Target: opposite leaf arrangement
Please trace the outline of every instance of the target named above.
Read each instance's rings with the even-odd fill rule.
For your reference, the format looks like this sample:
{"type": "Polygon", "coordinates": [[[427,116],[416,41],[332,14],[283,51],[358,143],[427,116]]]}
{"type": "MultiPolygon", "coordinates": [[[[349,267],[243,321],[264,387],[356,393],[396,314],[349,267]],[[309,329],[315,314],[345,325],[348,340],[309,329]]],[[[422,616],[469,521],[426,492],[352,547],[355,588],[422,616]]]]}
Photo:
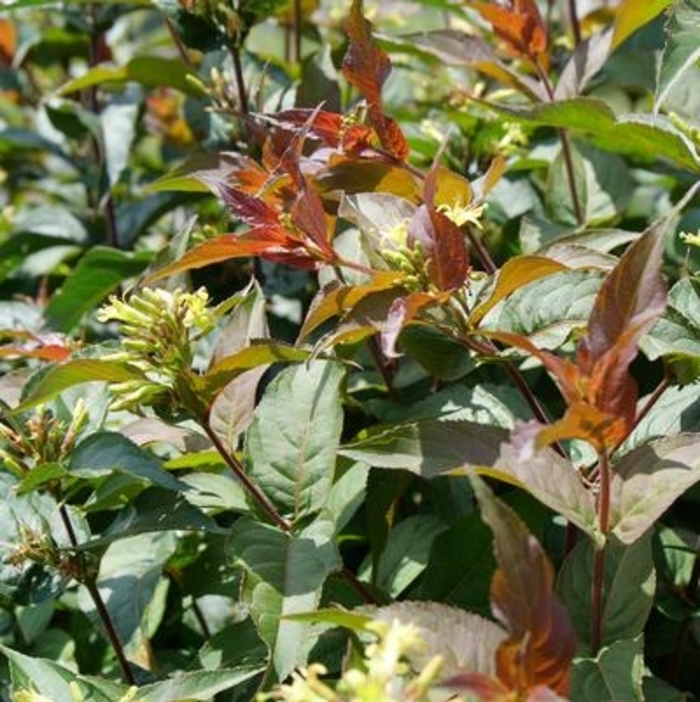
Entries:
{"type": "MultiPolygon", "coordinates": [[[[65,141],[83,134],[100,161],[84,195],[110,246],[87,246],[60,285],[46,272],[36,291],[36,325],[8,300],[1,309],[0,552],[0,650],[11,701],[26,702],[245,700],[408,702],[455,698],[485,702],[680,702],[698,693],[700,526],[692,516],[700,474],[700,326],[698,289],[690,257],[697,235],[670,242],[680,218],[698,222],[699,126],[682,81],[700,82],[693,28],[700,19],[696,1],[604,4],[580,22],[574,1],[563,15],[532,0],[406,3],[447,26],[398,34],[376,33],[360,0],[343,16],[337,61],[347,95],[342,101],[329,45],[313,22],[331,22],[333,2],[146,2],[146,23],[160,21],[180,58],[135,55],[119,67],[108,38],[139,25],[121,4],[91,5],[89,70],[65,82],[46,116],[65,141]],[[153,145],[126,154],[109,134],[108,118],[135,121],[143,106],[162,150],[192,144],[196,113],[210,125],[205,150],[148,184],[145,211],[118,208],[129,175],[136,182],[153,145]],[[406,59],[471,82],[450,92],[428,119],[415,96],[403,108],[391,70],[416,78],[406,59]],[[636,88],[628,76],[638,42],[658,42],[653,110],[621,110],[636,88]],[[138,245],[160,212],[187,206],[201,218],[154,255],[138,245]],[[252,46],[275,27],[285,34],[286,59],[263,69],[252,46]],[[251,71],[275,80],[285,64],[289,80],[279,94],[260,84],[253,110],[251,71]],[[193,101],[182,112],[160,81],[193,101]],[[321,43],[316,56],[302,62],[303,40],[321,43]],[[131,106],[132,84],[152,93],[131,106]],[[143,224],[127,245],[123,226],[143,224]],[[231,75],[213,67],[230,61],[231,75]]],[[[17,252],[41,250],[37,232],[53,211],[47,206],[43,223],[17,224],[0,244],[10,274],[17,252]]],[[[0,47],[12,64],[19,52],[13,21],[2,19],[0,47]]],[[[11,154],[21,137],[7,128],[0,143],[11,154]]],[[[26,205],[21,180],[12,184],[20,208],[26,205]]],[[[13,11],[31,13],[31,1],[15,0],[13,11]]],[[[61,155],[41,137],[31,146],[61,155]]]]}

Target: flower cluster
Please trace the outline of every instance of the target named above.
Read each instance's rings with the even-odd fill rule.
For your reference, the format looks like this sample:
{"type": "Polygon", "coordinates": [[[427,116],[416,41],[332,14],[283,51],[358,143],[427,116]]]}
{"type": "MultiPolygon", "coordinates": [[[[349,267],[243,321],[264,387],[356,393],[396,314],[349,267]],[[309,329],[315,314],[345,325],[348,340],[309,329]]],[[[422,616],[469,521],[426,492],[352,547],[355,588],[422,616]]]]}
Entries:
{"type": "Polygon", "coordinates": [[[163,289],[144,288],[124,301],[112,296],[108,304],[98,312],[98,319],[103,322],[117,321],[122,337],[120,350],[105,357],[104,359],[128,364],[142,372],[142,378],[114,384],[111,388],[117,399],[112,405],[113,409],[135,408],[141,405],[156,405],[176,398],[179,381],[190,373],[193,365],[195,342],[214,329],[216,322],[216,314],[209,306],[209,295],[203,287],[192,293],[176,290],[171,292],[163,289]]]}
{"type": "Polygon", "coordinates": [[[334,688],[320,678],[327,672],[321,664],[313,664],[294,673],[290,683],[281,685],[270,695],[261,697],[260,701],[274,699],[290,702],[420,702],[427,700],[432,687],[436,682],[443,660],[438,656],[433,657],[421,672],[413,672],[406,657],[424,646],[419,628],[411,624],[404,624],[395,619],[391,624],[381,621],[372,621],[365,628],[378,638],[365,647],[363,666],[346,669],[334,688]]]}

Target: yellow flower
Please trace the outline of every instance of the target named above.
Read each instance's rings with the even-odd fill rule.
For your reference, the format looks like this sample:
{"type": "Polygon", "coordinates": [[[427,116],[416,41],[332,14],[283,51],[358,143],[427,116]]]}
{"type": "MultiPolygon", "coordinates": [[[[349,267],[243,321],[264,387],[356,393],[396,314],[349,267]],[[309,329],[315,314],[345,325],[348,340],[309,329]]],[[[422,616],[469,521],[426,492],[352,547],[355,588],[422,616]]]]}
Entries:
{"type": "Polygon", "coordinates": [[[689,246],[693,246],[700,247],[700,232],[693,234],[685,232],[681,232],[679,235],[682,241],[689,246]]]}
{"type": "Polygon", "coordinates": [[[486,202],[477,204],[471,203],[466,206],[456,204],[450,205],[444,203],[437,206],[437,211],[442,213],[456,225],[461,227],[468,223],[473,225],[480,229],[483,227],[480,221],[487,206],[486,202]]]}

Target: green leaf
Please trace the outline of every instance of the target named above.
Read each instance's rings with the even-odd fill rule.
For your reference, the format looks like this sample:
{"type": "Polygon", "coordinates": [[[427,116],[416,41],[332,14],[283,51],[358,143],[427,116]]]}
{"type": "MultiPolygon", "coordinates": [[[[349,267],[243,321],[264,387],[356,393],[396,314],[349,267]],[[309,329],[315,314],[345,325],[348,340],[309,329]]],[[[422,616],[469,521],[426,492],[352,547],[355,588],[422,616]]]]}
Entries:
{"type": "Polygon", "coordinates": [[[417,595],[422,599],[446,603],[477,612],[489,613],[489,588],[492,575],[496,565],[492,550],[493,543],[491,530],[486,526],[476,513],[466,515],[453,524],[449,530],[436,536],[432,544],[424,574],[417,595]],[[465,544],[469,544],[467,557],[465,557],[465,544]]]}
{"type": "Polygon", "coordinates": [[[187,500],[181,495],[159,488],[149,488],[130,501],[126,507],[121,510],[99,539],[91,540],[88,545],[92,549],[112,542],[118,539],[135,536],[144,533],[162,531],[202,531],[226,533],[224,529],[187,500]]]}
{"type": "Polygon", "coordinates": [[[264,667],[257,665],[244,665],[232,669],[204,670],[183,672],[163,681],[144,686],[138,689],[134,698],[146,702],[188,702],[192,700],[207,702],[220,692],[231,689],[246,682],[259,675],[264,671],[264,667]]]}
{"type": "Polygon", "coordinates": [[[508,432],[495,427],[464,421],[439,421],[435,420],[402,424],[386,427],[372,427],[364,432],[358,440],[341,448],[340,453],[353,459],[363,461],[374,467],[401,469],[429,478],[459,468],[495,465],[499,455],[501,444],[507,440],[508,432]]]}
{"type": "Polygon", "coordinates": [[[52,399],[65,390],[81,383],[99,381],[116,383],[142,379],[142,374],[129,368],[123,364],[104,360],[83,358],[71,360],[61,364],[50,367],[42,374],[28,387],[28,391],[19,406],[13,410],[13,414],[21,413],[52,399]]]}
{"type": "Polygon", "coordinates": [[[700,356],[700,316],[698,312],[700,305],[700,296],[698,292],[698,282],[690,278],[686,278],[677,282],[668,293],[668,306],[666,312],[640,343],[641,349],[651,361],[661,357],[671,357],[675,355],[700,356]]]}
{"type": "MultiPolygon", "coordinates": [[[[97,584],[115,627],[120,640],[129,654],[138,660],[139,652],[143,651],[143,647],[154,635],[162,620],[169,583],[163,573],[165,565],[177,547],[175,532],[159,532],[127,537],[111,544],[102,556],[97,584]]],[[[97,618],[92,601],[85,590],[80,590],[82,609],[97,618]]]]}
{"type": "Polygon", "coordinates": [[[387,541],[378,561],[377,573],[370,578],[374,585],[395,599],[405,591],[425,569],[429,553],[435,538],[446,530],[446,525],[438,518],[431,515],[411,516],[399,522],[389,533],[387,541]]]}
{"type": "Polygon", "coordinates": [[[563,128],[585,133],[593,144],[601,148],[615,152],[653,159],[661,158],[694,171],[700,170],[700,159],[693,143],[667,118],[661,115],[638,113],[616,116],[605,102],[596,98],[580,97],[567,100],[540,104],[530,108],[517,108],[487,103],[490,108],[508,118],[525,124],[563,128]]]}
{"type": "Polygon", "coordinates": [[[87,251],[61,289],[52,295],[45,311],[46,318],[52,328],[58,331],[69,332],[79,324],[84,314],[92,310],[109,294],[128,278],[138,275],[146,268],[151,256],[143,253],[134,254],[107,247],[95,246],[87,251]]]}
{"type": "Polygon", "coordinates": [[[43,695],[52,702],[75,702],[75,697],[69,685],[73,682],[83,694],[86,700],[93,702],[115,702],[127,693],[127,686],[105,680],[78,675],[73,671],[52,661],[25,655],[0,644],[0,652],[9,659],[12,684],[12,692],[16,694],[21,690],[35,691],[43,695]]]}
{"type": "Polygon", "coordinates": [[[203,399],[214,400],[227,384],[246,371],[265,365],[276,363],[296,363],[308,360],[311,354],[309,350],[298,348],[273,340],[254,343],[250,346],[223,358],[219,360],[210,367],[204,375],[193,377],[193,385],[203,399]]]}
{"type": "Polygon", "coordinates": [[[672,4],[673,0],[647,0],[641,3],[636,0],[623,0],[617,8],[612,46],[613,50],[640,28],[652,20],[672,4]]]}
{"type": "Polygon", "coordinates": [[[60,88],[59,95],[67,95],[94,86],[110,83],[136,82],[147,87],[157,88],[166,85],[193,97],[206,97],[206,92],[201,83],[182,61],[154,56],[140,56],[132,59],[124,66],[118,67],[97,66],[89,70],[81,76],[71,80],[60,88]]]}
{"type": "Polygon", "coordinates": [[[667,39],[662,53],[658,71],[655,101],[656,110],[663,106],[669,94],[676,85],[686,76],[688,71],[695,68],[700,57],[700,48],[697,42],[697,28],[700,21],[700,4],[695,0],[680,0],[671,8],[666,26],[667,39]]]}
{"type": "Polygon", "coordinates": [[[644,668],[642,636],[634,640],[619,640],[602,649],[596,658],[580,658],[574,661],[571,697],[579,702],[616,702],[622,700],[626,702],[643,702],[642,685],[642,676],[644,668]]]}
{"type": "Polygon", "coordinates": [[[309,624],[285,619],[285,615],[313,611],[319,605],[322,587],[328,575],[340,568],[341,562],[333,540],[334,525],[330,521],[319,519],[297,533],[291,534],[246,518],[236,521],[232,531],[231,543],[236,559],[244,568],[242,598],[249,608],[261,636],[270,648],[273,669],[281,681],[296,667],[305,664],[307,656],[314,642],[309,624]]]}
{"type": "Polygon", "coordinates": [[[611,483],[611,511],[610,520],[611,532],[625,544],[630,544],[640,538],[685,491],[700,480],[700,440],[696,434],[681,434],[644,445],[629,452],[614,466],[611,483]]]}
{"type": "MultiPolygon", "coordinates": [[[[656,582],[651,544],[651,533],[629,545],[623,544],[613,537],[605,545],[605,563],[602,599],[602,644],[607,645],[623,639],[633,639],[642,633],[652,608],[656,582]]],[[[567,558],[559,572],[557,589],[567,607],[577,632],[580,645],[590,646],[591,624],[591,590],[593,582],[595,546],[589,539],[582,540],[567,558]]]]}
{"type": "Polygon", "coordinates": [[[79,444],[70,456],[69,469],[70,474],[86,478],[97,478],[115,471],[126,474],[140,481],[144,481],[170,491],[180,491],[187,490],[188,486],[164,471],[160,461],[117,432],[102,431],[91,435],[79,444]]]}
{"type": "Polygon", "coordinates": [[[246,437],[246,448],[249,458],[248,475],[286,516],[295,521],[302,516],[318,512],[326,503],[334,474],[337,448],[339,444],[343,415],[338,391],[344,375],[343,367],[333,362],[313,361],[309,363],[284,369],[267,388],[246,437]]]}
{"type": "Polygon", "coordinates": [[[505,331],[527,336],[537,347],[549,349],[558,348],[574,329],[585,328],[597,293],[602,282],[602,275],[594,271],[567,271],[551,275],[531,283],[516,291],[489,312],[480,326],[481,330],[505,331]]]}
{"type": "MultiPolygon", "coordinates": [[[[620,449],[618,454],[623,455],[630,450],[645,443],[684,432],[700,432],[700,385],[692,384],[682,387],[668,387],[650,410],[641,420],[620,449]]],[[[643,406],[649,398],[645,397],[640,400],[639,407],[643,406]]]]}
{"type": "MultiPolygon", "coordinates": [[[[574,171],[576,189],[584,221],[589,226],[599,226],[620,216],[626,209],[632,194],[634,185],[625,162],[618,156],[600,151],[582,143],[573,142],[570,149],[574,171]]],[[[576,214],[573,207],[565,156],[561,149],[549,170],[546,195],[546,203],[553,219],[573,226],[577,224],[576,214]]]]}

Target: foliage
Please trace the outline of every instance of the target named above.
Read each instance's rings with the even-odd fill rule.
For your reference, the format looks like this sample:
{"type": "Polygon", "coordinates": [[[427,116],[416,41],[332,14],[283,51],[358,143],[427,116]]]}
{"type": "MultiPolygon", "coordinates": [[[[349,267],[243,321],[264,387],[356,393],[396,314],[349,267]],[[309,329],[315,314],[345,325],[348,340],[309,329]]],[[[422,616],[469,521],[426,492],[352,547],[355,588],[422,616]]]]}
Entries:
{"type": "Polygon", "coordinates": [[[241,700],[480,700],[484,702],[678,702],[699,696],[700,526],[695,516],[700,478],[699,154],[697,0],[556,3],[533,0],[300,1],[218,0],[104,2],[9,0],[0,16],[0,573],[0,699],[26,702],[241,700]]]}

